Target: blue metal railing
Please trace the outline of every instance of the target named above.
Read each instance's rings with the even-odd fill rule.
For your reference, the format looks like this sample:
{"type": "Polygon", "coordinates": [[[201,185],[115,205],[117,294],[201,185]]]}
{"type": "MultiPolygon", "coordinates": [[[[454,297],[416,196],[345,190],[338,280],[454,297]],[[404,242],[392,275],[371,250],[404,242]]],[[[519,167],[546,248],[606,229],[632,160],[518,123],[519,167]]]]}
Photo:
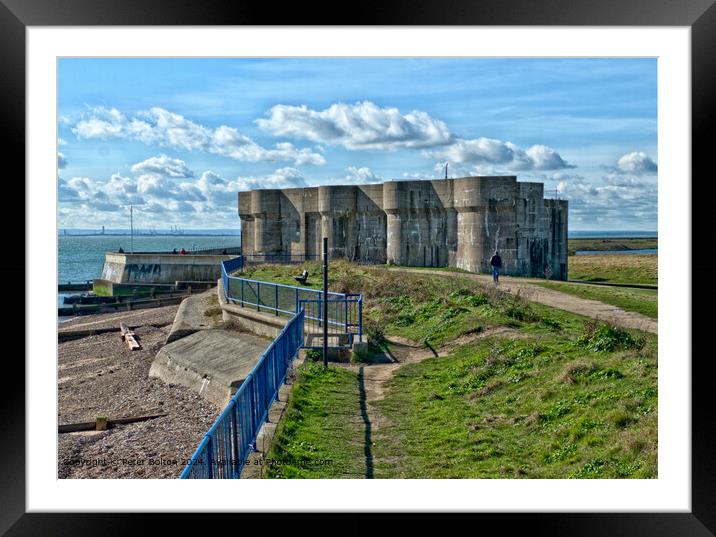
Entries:
{"type": "MultiPolygon", "coordinates": [[[[356,334],[362,342],[362,295],[356,294],[348,294],[340,299],[328,299],[327,304],[328,347],[348,347],[352,346],[356,334]]],[[[300,310],[304,312],[304,348],[322,348],[323,330],[323,300],[300,300],[300,310]]]]}
{"type": "MultiPolygon", "coordinates": [[[[322,300],[323,294],[321,290],[244,278],[230,275],[245,266],[245,258],[241,257],[222,262],[222,279],[225,299],[230,303],[255,309],[259,312],[271,312],[277,315],[294,315],[302,309],[302,304],[310,304],[312,314],[307,316],[307,320],[318,321],[318,326],[321,326],[321,308],[315,305],[322,300]]],[[[348,346],[352,343],[355,336],[362,342],[362,295],[332,292],[328,292],[329,307],[327,316],[329,325],[343,330],[348,339],[348,346]]]]}
{"type": "MultiPolygon", "coordinates": [[[[269,410],[285,380],[288,368],[300,349],[318,347],[311,342],[322,337],[323,316],[322,291],[237,277],[230,275],[245,266],[245,259],[240,256],[221,263],[222,281],[225,298],[231,302],[292,316],[278,336],[269,346],[205,436],[181,475],[179,479],[194,479],[239,478],[242,469],[254,445],[261,426],[267,419],[269,410]],[[239,285],[239,299],[231,295],[239,285]]],[[[362,295],[329,292],[326,321],[329,326],[329,347],[351,346],[355,334],[362,340],[362,295]]]]}
{"type": "Polygon", "coordinates": [[[284,382],[288,368],[303,344],[303,334],[304,312],[300,310],[286,325],[281,332],[264,353],[216,421],[205,435],[198,448],[181,474],[179,479],[208,479],[239,478],[242,469],[255,444],[256,438],[262,424],[266,421],[270,407],[277,397],[279,389],[284,382]]]}

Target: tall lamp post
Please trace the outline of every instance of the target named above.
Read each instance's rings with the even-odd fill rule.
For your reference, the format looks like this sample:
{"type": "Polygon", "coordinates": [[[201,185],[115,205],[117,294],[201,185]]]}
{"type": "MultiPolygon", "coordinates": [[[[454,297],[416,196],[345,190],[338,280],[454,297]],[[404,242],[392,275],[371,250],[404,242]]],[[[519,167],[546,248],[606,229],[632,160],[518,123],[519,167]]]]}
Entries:
{"type": "Polygon", "coordinates": [[[323,322],[323,340],[322,345],[323,349],[323,364],[325,369],[327,367],[328,347],[328,238],[324,236],[323,241],[323,316],[322,314],[323,322]]]}

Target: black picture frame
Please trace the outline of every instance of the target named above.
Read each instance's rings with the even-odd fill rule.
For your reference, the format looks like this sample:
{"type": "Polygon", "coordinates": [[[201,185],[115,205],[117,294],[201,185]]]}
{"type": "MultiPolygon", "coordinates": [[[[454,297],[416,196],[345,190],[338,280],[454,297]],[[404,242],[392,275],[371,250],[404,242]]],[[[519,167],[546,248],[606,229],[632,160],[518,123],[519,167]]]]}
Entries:
{"type": "MultiPolygon", "coordinates": [[[[676,178],[692,191],[692,247],[711,244],[708,223],[714,181],[708,167],[712,152],[709,134],[716,129],[716,7],[713,0],[511,0],[455,0],[449,3],[433,1],[414,4],[385,0],[344,6],[300,3],[289,4],[232,2],[213,0],[71,0],[0,0],[0,107],[2,147],[7,161],[16,164],[16,178],[25,175],[25,31],[27,26],[176,25],[227,25],[296,24],[404,25],[677,26],[690,27],[692,39],[692,176],[701,179],[676,178]],[[698,183],[699,196],[693,195],[698,183]]],[[[685,341],[683,360],[692,359],[692,508],[690,513],[512,513],[471,515],[478,519],[468,522],[466,528],[500,528],[501,534],[521,527],[531,535],[650,535],[714,535],[716,531],[716,420],[712,400],[711,351],[698,352],[693,337],[691,349],[685,341]]],[[[0,391],[1,454],[0,468],[0,535],[76,535],[130,534],[149,523],[147,514],[25,513],[25,396],[24,383],[16,381],[0,391]]],[[[318,524],[310,515],[293,515],[280,521],[293,527],[311,523],[312,531],[335,531],[336,527],[344,528],[343,533],[366,533],[372,527],[373,521],[334,521],[332,515],[322,515],[318,524]]],[[[698,304],[708,305],[712,292],[702,292],[692,299],[692,335],[708,334],[710,316],[699,314],[698,304]]],[[[702,255],[699,263],[683,260],[695,283],[714,278],[712,266],[702,255]]],[[[186,528],[186,516],[173,514],[162,516],[163,534],[186,528]]],[[[1,267],[5,281],[26,282],[23,262],[1,267]]],[[[5,195],[31,204],[33,193],[16,184],[14,193],[7,184],[5,195]]],[[[13,247],[16,259],[24,259],[24,241],[17,233],[13,247]]],[[[11,285],[9,299],[24,305],[19,286],[11,285]]],[[[14,364],[19,370],[14,378],[24,378],[24,367],[15,353],[14,364]]],[[[253,515],[240,515],[243,524],[257,521],[253,515]]],[[[227,517],[212,515],[213,522],[225,522],[227,517]]],[[[412,521],[422,525],[421,515],[411,515],[412,521]]]]}

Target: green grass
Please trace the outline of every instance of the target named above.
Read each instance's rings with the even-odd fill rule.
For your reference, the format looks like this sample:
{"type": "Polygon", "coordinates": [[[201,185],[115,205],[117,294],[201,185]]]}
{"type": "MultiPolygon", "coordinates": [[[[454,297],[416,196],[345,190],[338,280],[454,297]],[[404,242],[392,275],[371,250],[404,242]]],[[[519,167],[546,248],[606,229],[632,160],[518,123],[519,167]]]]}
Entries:
{"type": "Polygon", "coordinates": [[[546,308],[541,314],[551,313],[551,323],[533,322],[520,338],[487,338],[454,350],[451,355],[402,366],[386,387],[385,398],[371,404],[371,416],[382,415],[380,426],[367,428],[361,410],[360,374],[332,366],[324,371],[320,364],[306,362],[299,370],[299,380],[292,393],[287,412],[280,425],[268,457],[290,462],[269,469],[268,477],[291,478],[333,478],[362,477],[369,471],[376,478],[657,478],[657,337],[619,329],[546,308]],[[332,460],[331,464],[290,464],[300,460],[332,460]]]}
{"type": "Polygon", "coordinates": [[[562,292],[582,298],[595,300],[610,304],[625,310],[640,313],[655,319],[658,318],[658,297],[657,290],[648,289],[625,288],[548,281],[537,283],[537,285],[562,292]]]}
{"type": "Polygon", "coordinates": [[[402,367],[389,385],[386,397],[376,403],[385,420],[374,439],[375,478],[654,478],[657,474],[657,399],[656,340],[648,336],[642,349],[640,340],[634,339],[611,352],[591,352],[588,346],[622,340],[608,329],[594,331],[586,341],[558,336],[544,336],[537,339],[487,340],[457,349],[447,358],[435,358],[402,367]]]}
{"type": "MultiPolygon", "coordinates": [[[[436,347],[463,334],[500,326],[516,330],[509,339],[487,339],[457,348],[451,355],[402,366],[385,388],[385,396],[370,413],[382,417],[379,428],[366,427],[359,372],[331,366],[325,372],[320,364],[308,361],[301,368],[287,408],[268,456],[283,462],[268,469],[269,477],[305,478],[373,476],[383,478],[521,478],[655,478],[657,473],[657,336],[600,325],[564,311],[529,302],[473,280],[401,272],[337,261],[332,263],[331,290],[364,293],[364,328],[377,349],[386,335],[398,335],[436,347]],[[328,464],[303,463],[299,461],[332,461],[328,464]]],[[[309,272],[309,283],[320,282],[320,264],[308,263],[303,266],[262,266],[250,268],[247,277],[287,283],[305,267],[309,272]]]]}
{"type": "Polygon", "coordinates": [[[267,478],[359,478],[366,475],[366,460],[364,454],[364,424],[361,418],[359,380],[356,372],[331,366],[324,370],[321,364],[307,360],[298,370],[298,377],[293,387],[287,410],[278,427],[274,441],[266,458],[281,463],[268,465],[267,478]]]}
{"type": "MultiPolygon", "coordinates": [[[[334,291],[360,293],[364,296],[363,318],[365,332],[372,339],[379,340],[382,334],[400,336],[419,342],[427,340],[432,344],[438,345],[467,333],[502,324],[520,326],[535,319],[534,306],[523,299],[501,291],[493,286],[467,279],[453,279],[438,275],[397,272],[381,267],[362,266],[342,261],[333,261],[331,267],[331,277],[329,288],[334,291]]],[[[248,278],[281,283],[290,283],[292,276],[306,269],[309,273],[308,283],[317,289],[321,280],[321,268],[319,264],[310,262],[300,266],[263,265],[249,268],[244,274],[248,278]]]]}
{"type": "Polygon", "coordinates": [[[583,239],[568,239],[568,255],[574,255],[577,250],[584,251],[624,250],[645,249],[658,249],[658,238],[585,238],[583,239]]]}
{"type": "Polygon", "coordinates": [[[568,273],[570,279],[598,282],[650,284],[656,285],[658,281],[658,256],[654,254],[587,254],[568,257],[568,273]]]}

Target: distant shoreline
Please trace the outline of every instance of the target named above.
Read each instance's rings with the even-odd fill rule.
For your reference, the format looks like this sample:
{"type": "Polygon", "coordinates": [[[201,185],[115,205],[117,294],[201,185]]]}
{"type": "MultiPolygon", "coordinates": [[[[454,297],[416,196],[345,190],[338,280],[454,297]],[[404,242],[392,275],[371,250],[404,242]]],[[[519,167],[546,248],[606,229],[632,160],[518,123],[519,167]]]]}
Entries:
{"type": "MultiPolygon", "coordinates": [[[[172,233],[134,233],[133,237],[240,237],[240,234],[189,233],[178,234],[172,233]]],[[[57,236],[76,237],[129,237],[133,234],[127,233],[61,233],[57,236]]]]}

